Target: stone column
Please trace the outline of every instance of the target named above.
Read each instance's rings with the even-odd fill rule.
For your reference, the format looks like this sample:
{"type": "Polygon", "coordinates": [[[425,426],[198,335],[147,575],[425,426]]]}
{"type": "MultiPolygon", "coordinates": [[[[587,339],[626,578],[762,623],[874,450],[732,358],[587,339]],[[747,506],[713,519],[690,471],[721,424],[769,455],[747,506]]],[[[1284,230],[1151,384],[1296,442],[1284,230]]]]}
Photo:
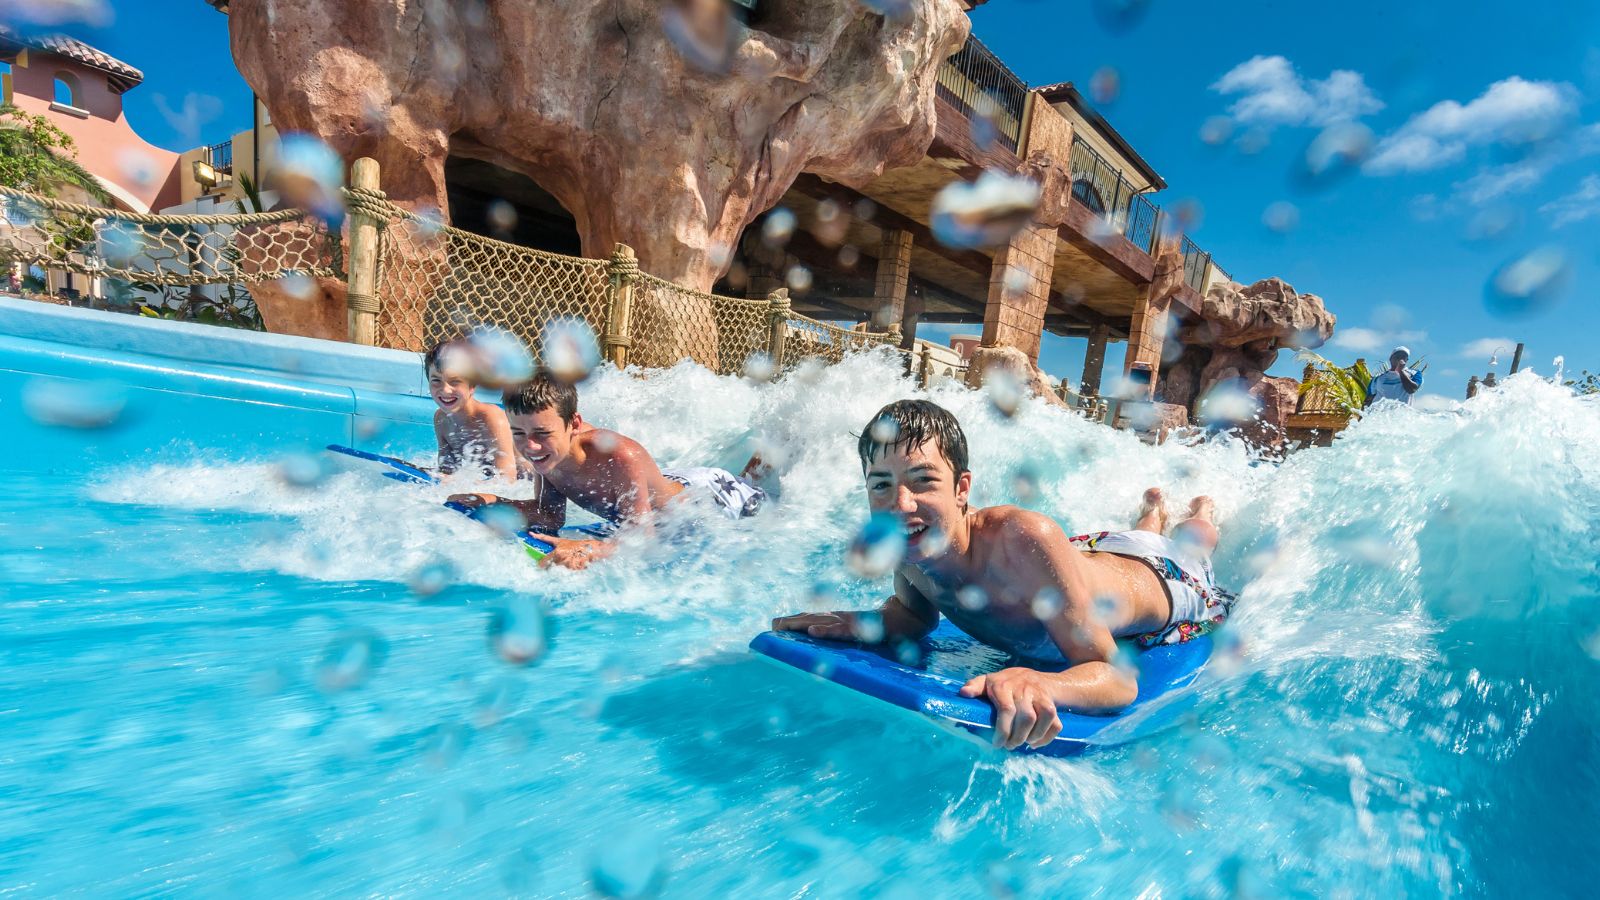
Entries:
{"type": "Polygon", "coordinates": [[[899,323],[902,333],[902,341],[900,346],[904,349],[911,349],[915,344],[917,328],[926,305],[925,300],[919,292],[909,294],[906,300],[904,311],[899,323]]]}
{"type": "Polygon", "coordinates": [[[995,254],[985,312],[982,344],[986,347],[1012,347],[1025,353],[1031,362],[1037,364],[1058,236],[1057,226],[1031,224],[1019,232],[995,254]]]}
{"type": "Polygon", "coordinates": [[[874,304],[873,319],[875,328],[902,321],[904,314],[910,275],[911,252],[913,237],[909,231],[897,229],[883,229],[879,252],[874,292],[874,304]]]}
{"type": "Polygon", "coordinates": [[[1079,394],[1084,397],[1099,396],[1106,351],[1106,345],[1109,338],[1109,328],[1103,324],[1096,324],[1091,329],[1079,394]]]}
{"type": "Polygon", "coordinates": [[[1123,374],[1130,373],[1137,364],[1148,366],[1151,376],[1149,397],[1153,397],[1161,368],[1163,346],[1168,326],[1168,312],[1172,297],[1183,287],[1183,262],[1178,238],[1175,234],[1157,245],[1155,274],[1144,295],[1135,305],[1129,329],[1129,344],[1123,374]]]}

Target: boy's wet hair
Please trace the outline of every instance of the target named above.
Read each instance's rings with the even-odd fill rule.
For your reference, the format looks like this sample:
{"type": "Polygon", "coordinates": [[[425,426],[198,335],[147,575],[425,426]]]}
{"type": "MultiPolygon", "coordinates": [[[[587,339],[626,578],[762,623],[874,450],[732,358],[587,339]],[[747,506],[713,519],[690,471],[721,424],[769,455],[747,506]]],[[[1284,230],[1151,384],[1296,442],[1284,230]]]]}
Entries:
{"type": "Polygon", "coordinates": [[[955,417],[941,406],[926,400],[899,400],[886,405],[870,421],[859,437],[858,451],[864,471],[879,456],[895,447],[915,448],[932,440],[957,477],[968,471],[968,447],[964,432],[955,417]]]}
{"type": "Polygon", "coordinates": [[[502,403],[507,413],[521,415],[532,415],[548,408],[554,408],[565,424],[570,425],[577,411],[577,391],[573,384],[558,378],[541,368],[529,381],[505,390],[502,396],[502,403]]]}
{"type": "Polygon", "coordinates": [[[455,344],[463,344],[458,338],[437,342],[425,352],[423,359],[425,375],[429,374],[438,367],[441,355],[445,349],[455,344]]]}

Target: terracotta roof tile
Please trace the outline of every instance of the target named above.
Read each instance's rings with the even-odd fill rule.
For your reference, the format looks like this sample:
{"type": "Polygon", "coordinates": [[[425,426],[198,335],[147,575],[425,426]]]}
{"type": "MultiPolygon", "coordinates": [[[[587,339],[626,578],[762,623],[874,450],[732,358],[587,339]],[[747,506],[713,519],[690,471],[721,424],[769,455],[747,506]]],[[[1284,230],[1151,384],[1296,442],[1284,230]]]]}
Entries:
{"type": "Polygon", "coordinates": [[[0,38],[8,42],[64,57],[102,71],[113,77],[115,87],[121,92],[142,83],[144,76],[140,70],[102,51],[83,42],[61,34],[53,34],[30,36],[21,34],[6,26],[0,24],[0,38]]]}

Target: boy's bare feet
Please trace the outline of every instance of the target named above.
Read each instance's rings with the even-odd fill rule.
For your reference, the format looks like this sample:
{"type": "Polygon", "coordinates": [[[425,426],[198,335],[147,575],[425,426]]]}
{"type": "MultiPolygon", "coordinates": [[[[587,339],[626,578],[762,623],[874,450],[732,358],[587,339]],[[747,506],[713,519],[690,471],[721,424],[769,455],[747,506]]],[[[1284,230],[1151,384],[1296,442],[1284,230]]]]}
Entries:
{"type": "Polygon", "coordinates": [[[1144,492],[1137,522],[1134,526],[1134,530],[1142,530],[1164,535],[1168,524],[1168,515],[1166,510],[1164,493],[1160,487],[1151,487],[1144,492]]]}

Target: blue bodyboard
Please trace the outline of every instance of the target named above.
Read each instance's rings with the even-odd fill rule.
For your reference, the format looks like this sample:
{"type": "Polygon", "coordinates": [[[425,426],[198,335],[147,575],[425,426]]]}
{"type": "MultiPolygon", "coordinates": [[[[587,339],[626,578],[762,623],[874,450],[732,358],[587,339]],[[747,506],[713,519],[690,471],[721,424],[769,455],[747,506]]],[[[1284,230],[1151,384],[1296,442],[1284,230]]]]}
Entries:
{"type": "MultiPolygon", "coordinates": [[[[971,733],[986,741],[993,740],[992,707],[984,699],[960,697],[959,690],[969,678],[1016,664],[1007,654],[978,642],[944,620],[918,647],[920,658],[905,663],[888,647],[816,639],[797,632],[764,632],[750,643],[752,651],[842,686],[971,733]]],[[[1135,702],[1116,716],[1098,716],[1061,712],[1062,732],[1052,743],[1036,750],[1024,747],[1017,751],[1059,757],[1076,755],[1096,747],[1116,745],[1142,738],[1173,723],[1194,701],[1193,693],[1181,690],[1193,682],[1210,659],[1214,643],[1207,635],[1183,643],[1133,651],[1139,671],[1139,691],[1135,702]]]]}
{"type": "MultiPolygon", "coordinates": [[[[326,450],[342,455],[378,464],[388,469],[382,473],[386,478],[410,484],[436,484],[439,480],[437,476],[402,459],[335,444],[326,445],[326,450]]],[[[567,525],[562,528],[563,536],[582,539],[602,539],[610,536],[613,528],[609,523],[597,522],[577,525],[567,525]]],[[[538,557],[548,554],[553,548],[551,544],[524,532],[515,536],[538,557]]],[[[472,508],[460,504],[445,502],[446,507],[475,519],[479,518],[482,507],[472,508]]]]}

